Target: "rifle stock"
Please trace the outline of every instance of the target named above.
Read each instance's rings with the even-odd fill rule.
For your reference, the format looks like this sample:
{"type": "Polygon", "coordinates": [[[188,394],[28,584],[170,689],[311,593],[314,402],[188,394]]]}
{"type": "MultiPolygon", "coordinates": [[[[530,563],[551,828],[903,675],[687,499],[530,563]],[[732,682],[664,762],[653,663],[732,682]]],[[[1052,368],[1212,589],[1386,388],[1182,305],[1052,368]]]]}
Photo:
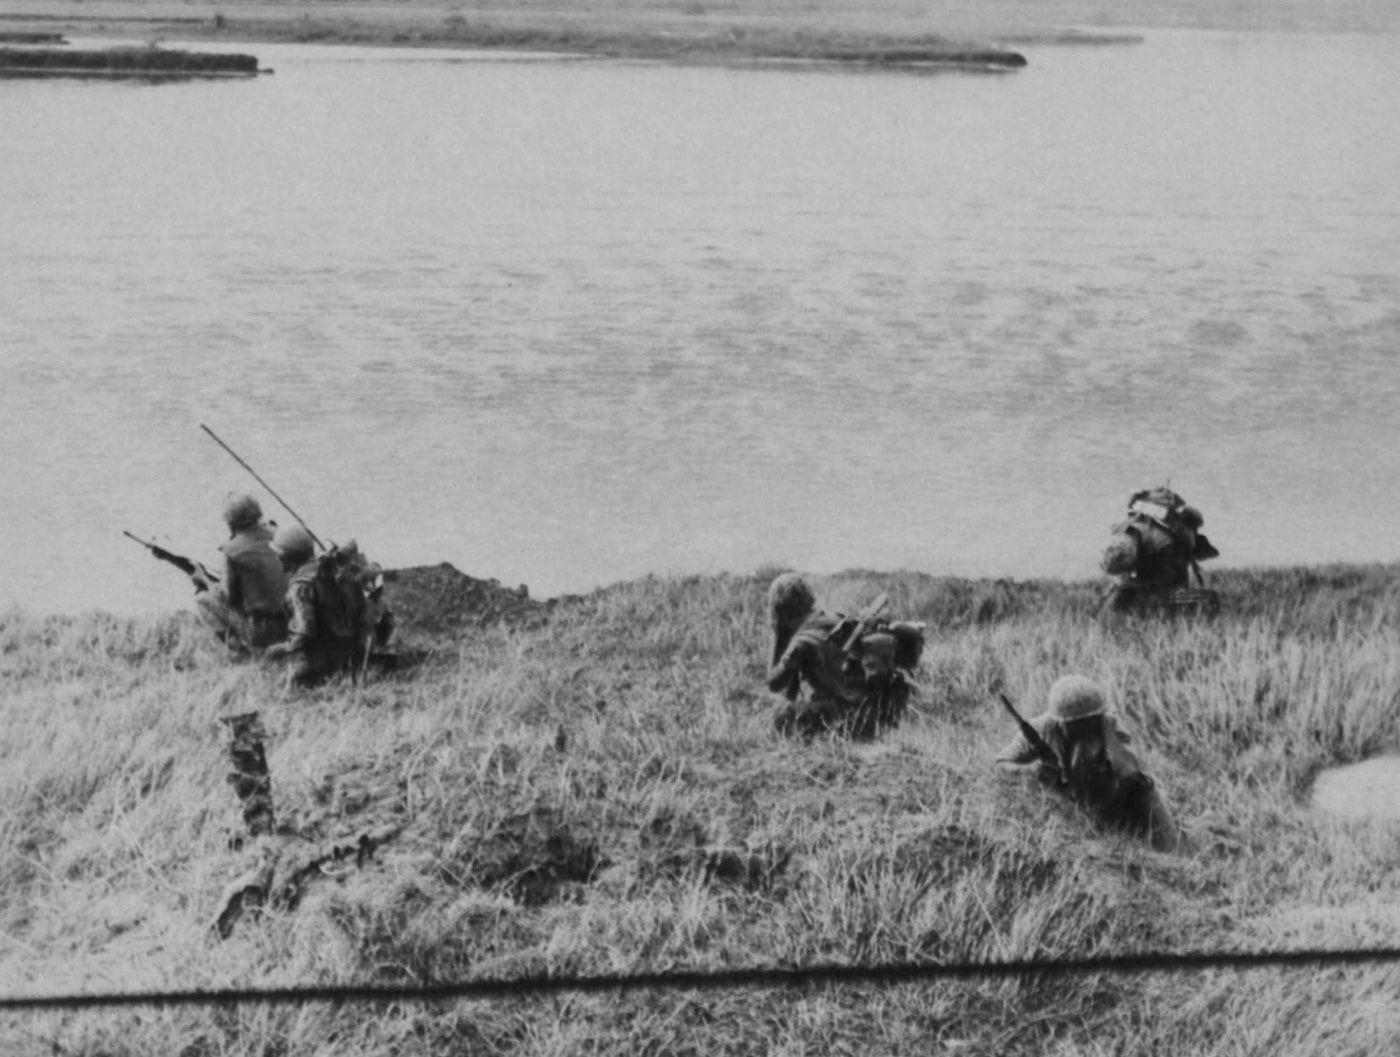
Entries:
{"type": "Polygon", "coordinates": [[[833,637],[843,636],[841,647],[843,652],[850,653],[873,622],[888,606],[889,602],[888,594],[883,592],[854,618],[846,618],[832,632],[833,637]]]}

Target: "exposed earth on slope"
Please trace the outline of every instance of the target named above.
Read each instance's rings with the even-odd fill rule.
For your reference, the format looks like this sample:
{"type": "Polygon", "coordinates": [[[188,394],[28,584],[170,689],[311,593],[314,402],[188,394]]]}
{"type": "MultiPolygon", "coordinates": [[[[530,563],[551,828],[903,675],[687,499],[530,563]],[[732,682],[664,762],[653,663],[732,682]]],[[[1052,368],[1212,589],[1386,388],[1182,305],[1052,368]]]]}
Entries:
{"type": "Polygon", "coordinates": [[[543,601],[530,598],[526,586],[508,587],[493,579],[477,579],[444,562],[436,565],[386,570],[384,575],[389,603],[394,612],[399,636],[416,641],[436,642],[455,637],[464,631],[499,624],[514,626],[537,626],[545,620],[558,600],[543,601]]]}

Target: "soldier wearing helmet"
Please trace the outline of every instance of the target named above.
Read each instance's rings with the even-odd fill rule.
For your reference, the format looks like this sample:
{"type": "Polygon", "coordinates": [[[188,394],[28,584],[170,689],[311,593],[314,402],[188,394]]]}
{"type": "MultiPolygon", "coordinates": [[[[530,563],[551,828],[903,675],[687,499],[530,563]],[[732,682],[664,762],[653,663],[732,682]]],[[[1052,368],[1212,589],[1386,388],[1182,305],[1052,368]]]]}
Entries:
{"type": "Polygon", "coordinates": [[[315,686],[338,671],[348,670],[350,659],[349,644],[336,641],[326,617],[328,585],[320,574],[320,564],[315,555],[314,542],[309,532],[298,523],[278,528],[271,542],[271,547],[288,579],[285,600],[288,623],[288,634],[285,640],[269,648],[266,655],[270,658],[290,657],[292,684],[301,687],[315,686]]]}
{"type": "Polygon", "coordinates": [[[1153,779],[1146,774],[1115,714],[1108,708],[1104,691],[1095,681],[1080,675],[1065,675],[1051,686],[1045,712],[1028,722],[1040,738],[1038,745],[1026,734],[1020,734],[997,754],[995,763],[1010,771],[1031,771],[1039,781],[1088,810],[1101,824],[1143,836],[1159,851],[1185,850],[1184,839],[1153,779]]]}
{"type": "Polygon", "coordinates": [[[775,715],[775,727],[783,734],[798,734],[809,738],[821,733],[834,732],[867,739],[898,723],[909,700],[911,687],[906,672],[916,664],[922,645],[922,625],[881,625],[877,628],[856,627],[858,621],[819,609],[811,589],[803,578],[791,572],[777,577],[769,587],[769,615],[773,638],[767,680],[768,689],[788,699],[775,715]],[[799,700],[804,682],[810,691],[807,700],[799,700]],[[895,631],[910,641],[901,643],[895,631]]]}
{"type": "Polygon", "coordinates": [[[383,594],[383,574],[378,565],[366,559],[353,539],[317,557],[311,534],[300,524],[279,529],[271,543],[289,577],[286,606],[289,618],[289,634],[286,641],[269,649],[267,656],[292,658],[292,683],[307,688],[341,672],[355,676],[366,663],[393,664],[393,654],[383,652],[394,629],[394,617],[383,594]]]}
{"type": "Polygon", "coordinates": [[[282,566],[271,547],[272,529],[263,522],[261,508],[255,497],[244,493],[230,493],[224,500],[223,515],[231,536],[219,549],[224,557],[224,577],[213,585],[199,571],[192,575],[200,592],[197,602],[202,613],[226,642],[256,652],[285,637],[287,626],[284,604],[287,582],[282,566]]]}
{"type": "Polygon", "coordinates": [[[1111,539],[1101,559],[1102,570],[1118,578],[1110,594],[1109,612],[1122,612],[1151,606],[1181,608],[1213,613],[1220,607],[1217,593],[1206,590],[1198,564],[1220,554],[1201,531],[1204,522],[1201,513],[1168,488],[1157,488],[1136,493],[1130,498],[1125,519],[1113,527],[1111,539]],[[1189,587],[1193,571],[1200,590],[1193,592],[1189,587]]]}

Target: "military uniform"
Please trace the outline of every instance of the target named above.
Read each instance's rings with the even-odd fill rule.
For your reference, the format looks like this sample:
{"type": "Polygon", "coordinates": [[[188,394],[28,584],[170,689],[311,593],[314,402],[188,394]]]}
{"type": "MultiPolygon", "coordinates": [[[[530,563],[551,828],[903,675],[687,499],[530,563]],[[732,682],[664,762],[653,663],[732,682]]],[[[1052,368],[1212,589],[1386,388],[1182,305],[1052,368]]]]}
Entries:
{"type": "MultiPolygon", "coordinates": [[[[789,699],[775,714],[774,725],[780,733],[811,737],[824,733],[836,733],[859,739],[869,739],[898,724],[907,707],[913,689],[906,670],[918,659],[901,656],[896,636],[888,631],[866,633],[848,652],[839,632],[847,618],[818,609],[806,582],[794,574],[784,574],[770,586],[770,621],[775,637],[767,680],[769,689],[789,699]],[[804,682],[811,692],[806,700],[798,700],[804,682]]],[[[922,626],[899,625],[918,635],[921,648],[922,626]]]]}
{"type": "Polygon", "coordinates": [[[808,737],[840,727],[842,719],[857,709],[866,696],[863,673],[847,670],[845,651],[831,637],[841,622],[841,617],[818,610],[809,614],[793,634],[777,662],[769,667],[768,688],[787,697],[789,702],[775,716],[775,727],[784,734],[798,733],[808,737]],[[797,700],[804,681],[811,690],[806,701],[797,700]]]}
{"type": "Polygon", "coordinates": [[[333,675],[349,672],[353,678],[367,661],[372,646],[385,647],[394,629],[394,619],[383,596],[382,576],[378,566],[365,560],[352,540],[317,559],[310,536],[300,525],[279,529],[271,545],[285,568],[293,570],[288,583],[285,604],[288,621],[288,637],[268,650],[268,657],[290,657],[292,684],[303,687],[315,686],[333,675]]]}
{"type": "Polygon", "coordinates": [[[1113,527],[1111,540],[1100,562],[1104,571],[1119,578],[1109,597],[1109,612],[1122,612],[1143,608],[1170,606],[1211,613],[1219,609],[1219,596],[1205,588],[1198,563],[1218,556],[1218,552],[1200,530],[1204,521],[1199,511],[1185,503],[1180,496],[1165,487],[1138,492],[1130,498],[1126,518],[1113,527]],[[1192,591],[1190,583],[1193,570],[1200,590],[1192,591]]]}
{"type": "Polygon", "coordinates": [[[1185,841],[1163,797],[1152,778],[1146,774],[1115,714],[1108,712],[1102,690],[1090,679],[1074,675],[1061,678],[1052,686],[1046,713],[1029,721],[1055,758],[1046,760],[1026,736],[1021,733],[998,753],[995,762],[1013,770],[1030,771],[1043,785],[1065,795],[1089,811],[1101,824],[1147,838],[1156,850],[1170,851],[1185,850],[1185,841]]]}
{"type": "Polygon", "coordinates": [[[224,557],[224,576],[220,583],[210,584],[201,577],[197,585],[208,588],[197,595],[197,603],[205,618],[226,641],[254,651],[261,650],[284,638],[288,630],[284,602],[287,586],[287,577],[271,545],[273,531],[261,521],[261,511],[255,500],[247,496],[233,496],[227,501],[225,515],[233,536],[219,548],[224,557]]]}
{"type": "Polygon", "coordinates": [[[296,686],[307,687],[317,685],[334,674],[351,671],[354,663],[354,639],[352,635],[338,634],[326,618],[326,607],[322,595],[325,585],[319,578],[320,562],[314,558],[296,569],[290,578],[286,595],[286,606],[288,618],[288,636],[284,645],[277,652],[291,658],[291,679],[296,686]]]}

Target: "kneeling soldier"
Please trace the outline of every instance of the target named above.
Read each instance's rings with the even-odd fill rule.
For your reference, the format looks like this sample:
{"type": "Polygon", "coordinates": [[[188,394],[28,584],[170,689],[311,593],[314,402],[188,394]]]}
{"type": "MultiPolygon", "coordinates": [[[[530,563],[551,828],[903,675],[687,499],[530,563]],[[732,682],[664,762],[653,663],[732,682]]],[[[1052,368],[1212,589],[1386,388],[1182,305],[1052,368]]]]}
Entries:
{"type": "Polygon", "coordinates": [[[1107,709],[1104,693],[1097,683],[1083,676],[1067,675],[1058,680],[1050,690],[1046,712],[1031,721],[1019,719],[1023,732],[997,754],[996,762],[1009,770],[1031,771],[1043,784],[1067,796],[1091,812],[1101,824],[1147,838],[1155,849],[1165,851],[1185,850],[1184,839],[1154,781],[1143,770],[1116,715],[1107,709]]]}

